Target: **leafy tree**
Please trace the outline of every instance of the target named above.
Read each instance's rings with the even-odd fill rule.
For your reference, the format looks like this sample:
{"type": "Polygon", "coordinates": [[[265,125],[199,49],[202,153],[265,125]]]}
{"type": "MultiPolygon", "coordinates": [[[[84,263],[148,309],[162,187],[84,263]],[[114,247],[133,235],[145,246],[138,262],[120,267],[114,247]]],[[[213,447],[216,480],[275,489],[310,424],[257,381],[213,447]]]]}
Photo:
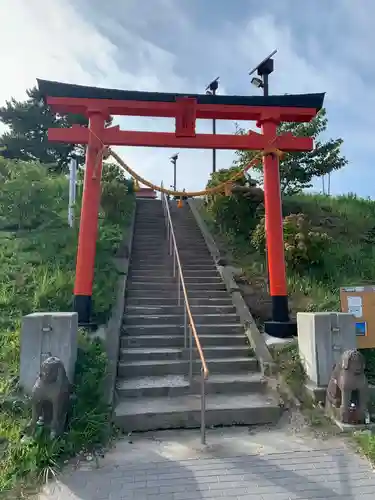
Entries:
{"type": "MultiPolygon", "coordinates": [[[[315,143],[315,147],[313,151],[308,152],[286,153],[280,162],[280,173],[281,189],[284,194],[296,194],[304,189],[312,186],[311,181],[316,177],[321,177],[343,167],[347,164],[346,158],[341,155],[340,149],[343,142],[342,138],[332,139],[325,141],[319,137],[327,129],[328,121],[326,114],[326,110],[322,109],[312,121],[307,123],[281,123],[278,129],[278,134],[290,132],[297,137],[312,137],[315,143]]],[[[242,168],[246,166],[256,154],[254,151],[237,151],[237,156],[236,165],[242,168]]],[[[263,180],[263,166],[259,163],[253,168],[258,172],[261,183],[263,180]]],[[[237,133],[242,135],[248,133],[243,129],[238,128],[237,133]]]]}
{"type": "Polygon", "coordinates": [[[0,121],[9,128],[0,138],[0,145],[1,155],[9,159],[32,160],[37,160],[48,165],[51,170],[64,171],[73,154],[81,164],[84,160],[84,148],[72,144],[52,143],[48,141],[47,132],[48,128],[58,127],[67,128],[74,124],[87,125],[88,121],[85,117],[71,114],[64,116],[53,113],[43,100],[39,90],[35,87],[26,91],[28,98],[24,101],[18,101],[13,98],[0,108],[0,121]]]}
{"type": "MultiPolygon", "coordinates": [[[[257,188],[256,183],[250,176],[245,177],[241,176],[231,186],[232,190],[230,194],[226,195],[222,192],[211,194],[206,197],[206,201],[207,209],[222,231],[228,232],[235,235],[242,234],[247,235],[255,226],[257,222],[257,209],[263,200],[263,191],[257,188]],[[246,191],[241,190],[247,188],[246,191]]],[[[240,171],[240,167],[234,166],[228,169],[223,169],[211,174],[210,178],[207,184],[207,188],[212,188],[232,178],[236,173],[240,171]]]]}

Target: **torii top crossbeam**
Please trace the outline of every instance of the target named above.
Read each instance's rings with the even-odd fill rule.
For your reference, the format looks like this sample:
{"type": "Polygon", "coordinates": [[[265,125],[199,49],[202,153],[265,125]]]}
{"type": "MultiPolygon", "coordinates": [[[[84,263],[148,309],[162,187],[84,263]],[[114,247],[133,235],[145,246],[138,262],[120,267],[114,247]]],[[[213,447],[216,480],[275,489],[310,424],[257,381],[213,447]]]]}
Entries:
{"type": "MultiPolygon", "coordinates": [[[[267,140],[265,136],[252,131],[246,136],[230,134],[196,134],[196,119],[249,120],[255,120],[260,124],[266,121],[285,122],[306,122],[311,120],[322,107],[325,93],[275,96],[225,96],[198,94],[181,94],[117,90],[68,84],[43,80],[38,80],[39,89],[50,107],[60,114],[71,113],[89,116],[93,113],[100,113],[107,117],[114,115],[161,117],[176,118],[176,133],[158,132],[124,131],[116,127],[105,128],[100,136],[104,145],[115,145],[209,149],[236,149],[259,150],[265,148],[267,140]]],[[[75,126],[70,129],[50,129],[48,138],[52,141],[84,144],[88,144],[89,134],[86,127],[75,126]]],[[[310,138],[296,138],[289,134],[277,138],[273,145],[283,151],[303,151],[312,149],[313,145],[310,138]]]]}

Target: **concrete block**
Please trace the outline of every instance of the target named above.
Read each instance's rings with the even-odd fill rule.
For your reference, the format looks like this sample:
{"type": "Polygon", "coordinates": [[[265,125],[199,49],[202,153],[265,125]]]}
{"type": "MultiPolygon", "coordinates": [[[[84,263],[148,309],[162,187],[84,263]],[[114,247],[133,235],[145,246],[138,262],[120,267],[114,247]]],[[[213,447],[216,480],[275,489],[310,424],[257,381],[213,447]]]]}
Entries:
{"type": "Polygon", "coordinates": [[[300,357],[303,363],[308,377],[311,382],[317,386],[324,387],[328,385],[329,380],[334,364],[339,361],[341,355],[345,350],[357,348],[354,315],[347,313],[328,313],[297,313],[298,339],[300,357]]]}
{"type": "Polygon", "coordinates": [[[20,383],[22,387],[27,394],[31,393],[33,386],[39,374],[41,364],[48,356],[55,356],[61,359],[63,363],[70,382],[73,383],[77,351],[78,329],[78,317],[77,313],[65,312],[58,312],[54,313],[35,313],[27,315],[23,318],[21,334],[20,377],[20,383]]]}

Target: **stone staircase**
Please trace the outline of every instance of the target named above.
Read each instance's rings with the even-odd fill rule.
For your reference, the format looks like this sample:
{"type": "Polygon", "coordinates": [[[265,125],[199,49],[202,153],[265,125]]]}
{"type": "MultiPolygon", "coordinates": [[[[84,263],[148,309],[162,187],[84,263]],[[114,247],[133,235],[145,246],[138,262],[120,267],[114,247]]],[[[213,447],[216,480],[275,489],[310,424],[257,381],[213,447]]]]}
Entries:
{"type": "MultiPolygon", "coordinates": [[[[177,281],[173,277],[172,260],[168,253],[168,247],[162,203],[158,200],[137,200],[135,227],[120,348],[116,389],[117,403],[115,410],[115,423],[126,432],[176,428],[199,427],[201,402],[200,391],[200,378],[201,362],[194,348],[194,379],[191,387],[188,380],[189,364],[189,350],[184,348],[184,309],[177,302],[177,281]]],[[[169,203],[191,308],[210,374],[206,384],[206,426],[241,424],[260,424],[276,422],[281,412],[274,399],[267,396],[257,360],[253,357],[245,340],[245,335],[232,303],[205,243],[202,235],[188,206],[178,209],[175,202],[169,203]]]]}

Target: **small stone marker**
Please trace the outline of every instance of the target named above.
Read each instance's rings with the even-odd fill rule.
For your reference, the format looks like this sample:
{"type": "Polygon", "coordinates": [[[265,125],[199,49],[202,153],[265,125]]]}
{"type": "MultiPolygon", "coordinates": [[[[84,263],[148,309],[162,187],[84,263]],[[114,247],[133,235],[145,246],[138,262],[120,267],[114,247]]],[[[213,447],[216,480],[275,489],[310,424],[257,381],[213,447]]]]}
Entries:
{"type": "Polygon", "coordinates": [[[70,383],[72,384],[74,380],[74,374],[77,355],[78,325],[78,317],[77,313],[69,312],[58,312],[54,313],[34,313],[24,316],[22,323],[21,338],[20,375],[20,383],[23,389],[27,394],[31,395],[34,384],[39,376],[42,363],[48,358],[52,356],[59,358],[63,364],[70,383]]]}
{"type": "Polygon", "coordinates": [[[309,381],[317,387],[327,387],[329,382],[332,371],[335,364],[340,361],[342,355],[345,351],[356,348],[355,320],[353,315],[348,313],[334,313],[326,312],[318,313],[302,312],[297,314],[298,337],[299,353],[309,381]]]}

